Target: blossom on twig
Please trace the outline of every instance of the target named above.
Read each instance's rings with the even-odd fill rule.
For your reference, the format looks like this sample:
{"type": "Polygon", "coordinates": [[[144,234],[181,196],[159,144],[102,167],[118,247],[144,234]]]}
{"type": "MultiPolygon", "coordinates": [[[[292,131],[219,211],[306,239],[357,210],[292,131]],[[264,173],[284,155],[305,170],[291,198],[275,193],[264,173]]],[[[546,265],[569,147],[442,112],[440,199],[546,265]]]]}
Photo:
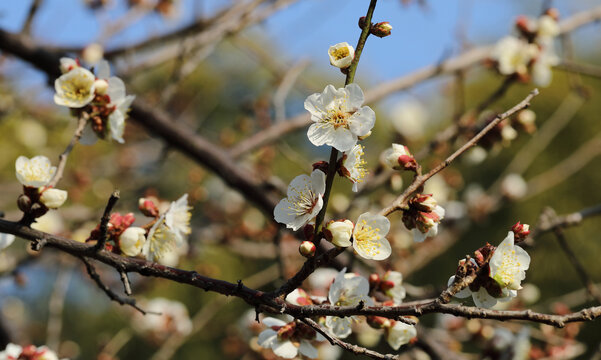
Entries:
{"type": "Polygon", "coordinates": [[[329,145],[343,152],[351,150],[356,143],[359,137],[368,135],[375,123],[375,113],[369,106],[362,106],[364,99],[364,95],[360,87],[354,83],[338,89],[331,85],[326,86],[323,92],[310,95],[304,102],[304,106],[311,114],[311,120],[315,123],[310,126],[307,134],[310,141],[316,146],[329,145]]]}
{"type": "Polygon", "coordinates": [[[281,200],[276,206],[274,210],[274,215],[275,221],[283,224],[295,231],[306,224],[319,213],[323,205],[323,201],[322,197],[325,191],[325,174],[319,170],[314,170],[310,177],[307,175],[300,175],[293,179],[288,187],[287,198],[281,200]]]}
{"type": "Polygon", "coordinates": [[[269,327],[258,335],[258,344],[262,347],[267,348],[271,348],[276,355],[284,358],[291,359],[297,356],[299,353],[310,358],[317,358],[318,354],[317,350],[310,342],[315,340],[320,341],[326,340],[313,329],[307,325],[296,321],[287,322],[271,317],[265,317],[262,322],[269,327]]]}
{"type": "Polygon", "coordinates": [[[376,214],[365,213],[360,215],[353,231],[353,247],[359,256],[367,259],[378,260],[383,260],[389,257],[392,251],[389,241],[385,237],[390,228],[390,222],[386,217],[376,214]]]}
{"type": "MultiPolygon", "coordinates": [[[[328,299],[331,304],[337,306],[357,306],[361,302],[367,306],[373,305],[373,300],[368,296],[369,292],[369,283],[367,279],[361,276],[352,273],[346,274],[346,268],[339,272],[331,286],[328,293],[328,299]]],[[[340,338],[346,338],[352,333],[351,324],[357,318],[354,316],[346,317],[326,316],[326,326],[331,330],[333,334],[340,338]]]]}

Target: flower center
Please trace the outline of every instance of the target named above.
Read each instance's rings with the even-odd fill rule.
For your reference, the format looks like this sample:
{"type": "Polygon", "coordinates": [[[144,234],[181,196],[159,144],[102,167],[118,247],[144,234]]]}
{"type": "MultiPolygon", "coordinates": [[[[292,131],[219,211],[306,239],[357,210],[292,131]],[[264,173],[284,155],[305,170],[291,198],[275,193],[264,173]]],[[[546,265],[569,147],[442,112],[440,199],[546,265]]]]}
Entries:
{"type": "Polygon", "coordinates": [[[164,225],[160,225],[155,231],[151,239],[149,239],[149,248],[150,252],[157,260],[161,258],[167,253],[171,251],[175,246],[175,238],[169,230],[165,231],[164,225]]]}
{"type": "Polygon", "coordinates": [[[332,51],[331,55],[337,60],[339,60],[349,56],[350,53],[348,48],[346,47],[341,47],[332,51]]]}
{"type": "Polygon", "coordinates": [[[507,286],[512,283],[516,280],[516,276],[519,272],[521,264],[518,260],[515,250],[511,249],[507,249],[502,252],[502,262],[493,278],[502,286],[507,286]]]}
{"type": "Polygon", "coordinates": [[[316,205],[318,200],[318,198],[311,188],[305,187],[300,189],[296,188],[293,189],[294,195],[289,198],[291,205],[290,207],[289,205],[290,215],[301,216],[306,214],[310,214],[316,205]]]}
{"type": "Polygon", "coordinates": [[[28,161],[30,162],[25,163],[23,167],[19,172],[27,182],[38,181],[46,181],[50,179],[51,174],[50,169],[50,165],[47,163],[41,163],[33,161],[28,161]]]}
{"type": "Polygon", "coordinates": [[[365,160],[363,160],[362,156],[364,155],[363,148],[365,147],[361,146],[360,145],[360,149],[357,151],[356,156],[356,160],[354,164],[353,165],[353,173],[351,174],[353,182],[361,183],[367,174],[368,172],[366,168],[365,167],[367,164],[365,160]]]}
{"type": "Polygon", "coordinates": [[[368,225],[366,220],[362,220],[357,226],[358,227],[354,235],[354,239],[358,247],[365,253],[369,256],[374,256],[380,253],[379,249],[381,245],[380,241],[381,237],[379,234],[380,230],[379,228],[373,228],[372,226],[368,225]]]}
{"type": "Polygon", "coordinates": [[[78,101],[82,101],[88,98],[90,94],[90,90],[92,86],[94,80],[85,75],[74,77],[68,80],[61,85],[63,92],[64,97],[70,100],[78,101]]]}

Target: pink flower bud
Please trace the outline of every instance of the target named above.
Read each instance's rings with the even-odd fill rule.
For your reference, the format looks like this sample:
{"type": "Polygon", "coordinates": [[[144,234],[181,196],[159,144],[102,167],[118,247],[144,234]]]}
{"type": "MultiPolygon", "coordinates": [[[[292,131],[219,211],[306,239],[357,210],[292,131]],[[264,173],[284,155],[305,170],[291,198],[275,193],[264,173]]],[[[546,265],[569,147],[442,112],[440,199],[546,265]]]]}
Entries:
{"type": "Polygon", "coordinates": [[[139,201],[139,209],[145,216],[152,217],[157,217],[159,216],[159,212],[158,208],[154,202],[149,198],[140,198],[139,201]]]}
{"type": "Polygon", "coordinates": [[[309,241],[303,241],[299,247],[299,251],[301,255],[307,258],[313,257],[315,255],[316,249],[315,245],[313,242],[309,241]]]}
{"type": "Polygon", "coordinates": [[[368,316],[366,320],[369,326],[375,329],[380,329],[387,328],[391,326],[391,322],[390,319],[384,317],[378,316],[368,316]]]}
{"type": "Polygon", "coordinates": [[[517,242],[524,240],[530,233],[528,224],[521,224],[519,220],[511,229],[513,231],[514,235],[514,241],[517,242]]]}

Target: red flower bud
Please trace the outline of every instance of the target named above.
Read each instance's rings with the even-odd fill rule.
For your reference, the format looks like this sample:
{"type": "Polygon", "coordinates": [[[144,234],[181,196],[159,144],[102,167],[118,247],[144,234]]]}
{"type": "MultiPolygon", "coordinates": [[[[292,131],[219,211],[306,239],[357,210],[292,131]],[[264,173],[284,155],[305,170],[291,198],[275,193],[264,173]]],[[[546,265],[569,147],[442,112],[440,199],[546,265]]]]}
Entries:
{"type": "Polygon", "coordinates": [[[316,251],[316,247],[314,243],[310,241],[303,241],[299,247],[299,251],[301,255],[307,258],[313,257],[314,256],[316,251]]]}

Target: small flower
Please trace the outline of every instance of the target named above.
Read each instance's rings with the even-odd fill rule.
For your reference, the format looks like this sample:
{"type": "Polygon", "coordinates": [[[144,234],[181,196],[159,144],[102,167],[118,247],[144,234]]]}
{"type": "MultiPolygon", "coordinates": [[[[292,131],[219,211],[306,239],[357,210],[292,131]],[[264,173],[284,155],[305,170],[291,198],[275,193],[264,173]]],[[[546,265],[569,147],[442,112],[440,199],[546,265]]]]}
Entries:
{"type": "MultiPolygon", "coordinates": [[[[373,300],[368,296],[369,290],[369,284],[366,278],[351,273],[345,275],[346,268],[339,272],[331,286],[328,295],[328,299],[331,304],[335,306],[357,306],[361,301],[367,306],[372,306],[373,300]]],[[[351,327],[352,321],[356,319],[354,316],[341,318],[333,316],[326,316],[326,325],[338,338],[345,338],[349,336],[352,331],[351,327]]]]}
{"type": "Polygon", "coordinates": [[[387,271],[382,278],[380,283],[380,287],[386,295],[392,298],[395,304],[401,304],[406,295],[406,291],[402,284],[403,277],[401,273],[396,271],[387,271]]]}
{"type": "Polygon", "coordinates": [[[325,190],[325,174],[319,170],[314,170],[310,177],[306,175],[300,175],[293,179],[288,187],[287,198],[281,200],[274,209],[274,215],[275,221],[283,224],[295,231],[306,224],[319,213],[323,205],[323,201],[322,197],[325,190]]]}
{"type": "Polygon", "coordinates": [[[146,239],[145,235],[147,230],[139,227],[129,227],[119,236],[119,246],[121,250],[125,255],[130,256],[136,256],[141,253],[144,243],[145,245],[146,239]]]}
{"type": "Polygon", "coordinates": [[[125,120],[130,107],[135,98],[135,95],[125,95],[125,87],[121,79],[115,77],[111,77],[108,82],[109,84],[108,93],[111,100],[109,107],[114,107],[114,111],[109,116],[108,123],[108,127],[111,137],[119,143],[124,143],[123,137],[125,126],[125,120]]]}
{"type": "Polygon", "coordinates": [[[56,172],[56,167],[51,166],[50,160],[44,156],[36,156],[30,159],[24,156],[20,156],[16,161],[15,165],[17,178],[22,185],[30,187],[42,187],[48,184],[56,172]]]}
{"type": "Polygon", "coordinates": [[[408,147],[398,144],[393,143],[391,148],[387,149],[382,155],[383,162],[388,166],[394,169],[400,170],[404,170],[415,171],[417,168],[417,163],[414,157],[409,151],[408,147]]]}
{"type": "Polygon", "coordinates": [[[542,15],[538,20],[538,24],[537,37],[545,39],[551,39],[559,35],[560,31],[559,25],[556,19],[555,19],[549,15],[542,15]]]}
{"type": "Polygon", "coordinates": [[[366,162],[363,158],[364,152],[364,146],[357,144],[350,151],[345,153],[342,159],[342,165],[340,168],[339,173],[348,178],[353,184],[352,191],[357,193],[358,189],[358,184],[362,182],[368,172],[365,168],[366,162]]]}
{"type": "Polygon", "coordinates": [[[402,345],[408,344],[411,340],[417,336],[417,332],[415,326],[407,324],[403,322],[399,321],[395,321],[393,326],[386,329],[386,339],[388,343],[394,350],[398,350],[402,345]]]}
{"type": "Polygon", "coordinates": [[[390,228],[390,222],[386,217],[377,214],[373,215],[369,213],[363,213],[358,219],[353,232],[353,247],[359,256],[368,259],[383,260],[389,257],[392,251],[390,244],[385,237],[390,228]]]}
{"type": "Polygon", "coordinates": [[[158,217],[159,215],[159,210],[156,204],[155,203],[153,198],[140,198],[138,204],[138,208],[145,216],[152,217],[158,217]]]}
{"type": "Polygon", "coordinates": [[[544,87],[549,86],[552,80],[552,67],[558,65],[560,61],[559,57],[555,54],[551,43],[549,46],[545,47],[541,53],[537,58],[532,67],[532,78],[534,83],[539,86],[544,87]]]}
{"type": "MultiPolygon", "coordinates": [[[[29,345],[24,347],[15,344],[9,343],[5,349],[5,350],[0,352],[0,360],[15,360],[19,359],[42,360],[58,360],[58,356],[52,351],[48,347],[44,346],[37,347],[33,345],[29,345]]],[[[68,360],[67,358],[62,360],[68,360]]]]}
{"type": "Polygon", "coordinates": [[[309,358],[318,358],[318,351],[311,343],[312,339],[320,341],[324,340],[322,336],[318,334],[311,328],[307,325],[294,321],[287,323],[276,318],[266,317],[262,322],[269,327],[258,335],[258,344],[262,347],[267,348],[271,348],[276,355],[283,358],[291,359],[296,357],[299,353],[309,358]]]}
{"type": "Polygon", "coordinates": [[[347,219],[343,220],[331,221],[325,226],[324,233],[327,239],[334,245],[338,247],[347,247],[352,245],[350,239],[352,235],[354,224],[350,220],[347,219]]]}
{"type": "Polygon", "coordinates": [[[438,225],[445,215],[445,209],[438,205],[436,201],[431,194],[417,194],[409,201],[409,209],[404,211],[402,219],[407,229],[412,230],[415,242],[422,242],[428,237],[436,236],[438,232],[438,225]]]}
{"type": "Polygon", "coordinates": [[[163,298],[155,298],[143,304],[144,309],[148,311],[147,315],[143,315],[138,312],[134,312],[134,319],[132,323],[135,329],[139,332],[147,334],[160,341],[164,340],[171,335],[175,333],[184,336],[190,334],[193,328],[193,325],[186,306],[180,302],[163,298]]]}
{"type": "Polygon", "coordinates": [[[14,242],[15,238],[15,236],[11,234],[4,233],[0,233],[0,251],[1,251],[9,246],[14,242]]]}
{"type": "Polygon", "coordinates": [[[190,222],[191,216],[190,212],[191,208],[188,204],[188,194],[185,194],[177,200],[171,203],[170,207],[165,213],[165,225],[170,229],[177,234],[180,239],[179,243],[183,242],[187,236],[191,233],[190,222]]]}
{"type": "Polygon", "coordinates": [[[330,47],[328,51],[329,56],[331,65],[343,69],[349,67],[351,64],[355,54],[354,48],[346,42],[342,42],[337,44],[330,47]]]}
{"type": "Polygon", "coordinates": [[[68,195],[67,191],[51,188],[46,188],[44,189],[40,189],[40,200],[47,208],[52,209],[56,209],[63,205],[67,199],[68,195]]]}
{"type": "Polygon", "coordinates": [[[313,257],[314,256],[316,251],[316,247],[314,243],[310,241],[303,241],[299,247],[299,251],[301,255],[307,258],[313,257]]]}
{"type": "Polygon", "coordinates": [[[494,279],[503,288],[507,288],[510,290],[517,290],[521,289],[521,282],[525,277],[525,272],[528,268],[530,263],[530,257],[525,250],[518,246],[514,245],[514,234],[511,230],[507,236],[496,249],[489,262],[490,270],[490,277],[494,279]]]}
{"type": "Polygon", "coordinates": [[[536,44],[530,44],[523,40],[512,36],[508,36],[499,40],[492,51],[491,58],[497,62],[499,72],[503,75],[511,75],[515,73],[523,75],[527,74],[529,63],[538,55],[539,50],[536,44]]]}
{"type": "Polygon", "coordinates": [[[310,126],[307,134],[309,139],[314,145],[319,146],[326,144],[344,152],[352,149],[358,140],[358,137],[368,135],[375,123],[375,113],[369,106],[362,106],[364,99],[364,95],[360,87],[355,84],[349,84],[344,88],[336,89],[331,85],[326,86],[323,92],[310,95],[305,101],[304,106],[311,114],[311,120],[315,123],[310,126]]]}
{"type": "Polygon", "coordinates": [[[55,80],[55,91],[54,100],[56,104],[73,108],[81,108],[89,104],[94,99],[95,93],[95,76],[88,70],[81,67],[75,67],[55,80]]]}

